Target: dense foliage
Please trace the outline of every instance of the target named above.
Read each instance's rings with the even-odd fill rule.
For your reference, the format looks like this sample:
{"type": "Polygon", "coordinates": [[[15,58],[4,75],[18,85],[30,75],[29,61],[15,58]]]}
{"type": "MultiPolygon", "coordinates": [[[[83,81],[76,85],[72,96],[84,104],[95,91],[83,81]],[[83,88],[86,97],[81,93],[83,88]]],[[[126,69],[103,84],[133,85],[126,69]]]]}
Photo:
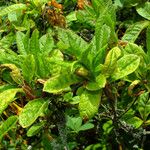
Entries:
{"type": "Polygon", "coordinates": [[[149,95],[150,91],[150,8],[150,0],[50,0],[1,0],[0,3],[0,149],[19,149],[24,150],[28,149],[61,150],[113,150],[147,149],[150,145],[150,99],[149,95]]]}

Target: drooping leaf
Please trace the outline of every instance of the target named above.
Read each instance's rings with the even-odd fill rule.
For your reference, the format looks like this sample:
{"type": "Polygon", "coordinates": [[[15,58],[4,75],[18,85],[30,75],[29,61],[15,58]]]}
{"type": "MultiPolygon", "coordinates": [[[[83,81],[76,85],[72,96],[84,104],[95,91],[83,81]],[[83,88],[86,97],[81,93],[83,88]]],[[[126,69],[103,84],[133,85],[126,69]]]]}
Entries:
{"type": "Polygon", "coordinates": [[[22,66],[22,73],[24,77],[25,80],[29,83],[32,81],[33,77],[35,74],[36,69],[35,71],[36,67],[35,60],[33,55],[27,55],[24,60],[22,66]]]}
{"type": "Polygon", "coordinates": [[[18,67],[17,67],[13,64],[2,64],[0,67],[1,68],[7,68],[11,70],[10,74],[13,80],[18,84],[22,84],[23,82],[23,78],[18,67]]]}
{"type": "Polygon", "coordinates": [[[147,19],[150,20],[150,2],[146,2],[138,6],[136,10],[137,10],[138,14],[147,19]]]}
{"type": "Polygon", "coordinates": [[[37,118],[43,114],[46,110],[48,107],[48,100],[45,100],[41,98],[37,99],[35,99],[27,103],[23,109],[22,110],[19,116],[19,121],[20,125],[24,128],[26,128],[33,124],[37,118]]]}
{"type": "Polygon", "coordinates": [[[22,92],[24,91],[20,88],[15,88],[17,89],[10,89],[6,90],[1,93],[0,94],[0,114],[4,113],[3,112],[8,106],[11,102],[15,100],[15,97],[18,92],[24,93],[22,92]]]}
{"type": "Polygon", "coordinates": [[[149,22],[147,21],[141,21],[143,22],[138,22],[130,26],[126,31],[123,37],[122,38],[123,41],[133,42],[133,44],[143,29],[145,29],[149,24],[149,22]]]}
{"type": "Polygon", "coordinates": [[[18,120],[18,116],[10,116],[9,118],[0,125],[0,142],[1,140],[6,133],[13,128],[16,127],[16,124],[18,120]]]}
{"type": "Polygon", "coordinates": [[[126,55],[121,58],[117,61],[117,68],[116,72],[115,72],[112,74],[112,78],[113,80],[117,80],[126,76],[134,72],[138,67],[140,63],[140,59],[137,55],[131,54],[130,55],[126,55]]]}
{"type": "Polygon", "coordinates": [[[26,5],[24,4],[15,4],[11,5],[1,10],[0,11],[0,16],[3,16],[9,13],[19,10],[25,10],[26,9],[26,5]]]}
{"type": "Polygon", "coordinates": [[[92,118],[98,111],[99,106],[101,98],[101,91],[95,91],[93,92],[85,90],[81,95],[80,98],[79,107],[79,111],[82,118],[92,118]]]}

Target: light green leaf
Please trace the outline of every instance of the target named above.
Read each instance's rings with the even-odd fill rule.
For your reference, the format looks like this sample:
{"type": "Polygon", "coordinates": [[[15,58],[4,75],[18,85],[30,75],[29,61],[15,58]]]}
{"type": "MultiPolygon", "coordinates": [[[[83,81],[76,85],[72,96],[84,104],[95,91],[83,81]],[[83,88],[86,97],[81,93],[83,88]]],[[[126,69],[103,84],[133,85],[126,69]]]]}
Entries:
{"type": "Polygon", "coordinates": [[[49,104],[48,100],[45,100],[41,98],[33,100],[29,102],[28,102],[22,110],[19,116],[19,121],[20,125],[24,128],[26,128],[33,124],[37,118],[43,114],[43,113],[47,111],[46,110],[48,107],[48,102],[49,104]]]}
{"type": "Polygon", "coordinates": [[[16,93],[20,92],[23,93],[23,90],[21,88],[18,88],[14,89],[10,89],[6,90],[1,93],[0,94],[0,116],[3,112],[8,106],[11,102],[15,100],[16,93]]]}
{"type": "Polygon", "coordinates": [[[94,128],[94,124],[90,123],[86,123],[82,125],[79,129],[79,131],[83,131],[94,128]]]}
{"type": "Polygon", "coordinates": [[[1,10],[0,11],[0,16],[3,16],[9,13],[19,10],[25,10],[26,9],[26,5],[24,4],[14,4],[12,5],[7,7],[1,10]]]}
{"type": "Polygon", "coordinates": [[[140,63],[140,59],[137,55],[131,54],[130,55],[126,55],[122,57],[122,58],[117,61],[118,68],[117,71],[112,74],[112,78],[113,80],[117,80],[122,78],[134,72],[138,67],[140,63]]]}
{"type": "Polygon", "coordinates": [[[146,121],[147,118],[150,113],[150,105],[149,92],[147,92],[142,94],[141,94],[139,98],[138,105],[138,110],[143,120],[146,121]]]}
{"type": "Polygon", "coordinates": [[[15,127],[16,127],[16,124],[18,120],[18,116],[13,116],[9,117],[6,121],[1,124],[0,129],[0,141],[4,135],[10,130],[15,127]]]}
{"type": "Polygon", "coordinates": [[[44,127],[45,123],[46,122],[42,122],[35,124],[31,126],[27,132],[27,136],[30,137],[31,137],[39,133],[42,128],[44,127]]]}
{"type": "Polygon", "coordinates": [[[43,91],[56,94],[59,93],[60,93],[67,90],[67,91],[71,90],[70,87],[71,84],[78,82],[77,78],[74,76],[68,73],[69,74],[64,74],[66,73],[62,74],[61,74],[57,76],[51,78],[45,82],[44,86],[43,91]]]}
{"type": "Polygon", "coordinates": [[[16,12],[10,12],[12,13],[8,13],[8,18],[10,22],[17,21],[17,16],[16,12]]]}
{"type": "Polygon", "coordinates": [[[81,117],[69,117],[68,115],[67,120],[66,126],[74,131],[78,133],[81,126],[82,125],[82,121],[81,117]]]}
{"type": "Polygon", "coordinates": [[[136,10],[137,10],[138,14],[147,19],[150,20],[150,2],[146,2],[138,6],[136,10]]]}
{"type": "Polygon", "coordinates": [[[115,72],[117,65],[117,60],[120,56],[121,54],[121,50],[117,47],[115,47],[109,51],[105,59],[104,65],[103,68],[102,73],[105,74],[106,77],[108,77],[114,72],[115,72]]]}
{"type": "Polygon", "coordinates": [[[31,82],[35,73],[35,68],[36,70],[35,66],[36,68],[34,56],[32,55],[27,55],[24,60],[22,66],[22,73],[24,77],[24,78],[29,84],[31,82]]]}
{"type": "Polygon", "coordinates": [[[90,91],[84,90],[80,97],[79,108],[79,110],[81,117],[86,118],[90,118],[94,116],[98,111],[99,106],[101,98],[101,91],[96,91],[92,92],[90,91]]]}
{"type": "Polygon", "coordinates": [[[133,42],[133,44],[143,29],[145,29],[149,24],[149,22],[147,21],[140,21],[142,22],[138,22],[130,26],[126,31],[123,37],[122,38],[123,41],[133,42]]]}

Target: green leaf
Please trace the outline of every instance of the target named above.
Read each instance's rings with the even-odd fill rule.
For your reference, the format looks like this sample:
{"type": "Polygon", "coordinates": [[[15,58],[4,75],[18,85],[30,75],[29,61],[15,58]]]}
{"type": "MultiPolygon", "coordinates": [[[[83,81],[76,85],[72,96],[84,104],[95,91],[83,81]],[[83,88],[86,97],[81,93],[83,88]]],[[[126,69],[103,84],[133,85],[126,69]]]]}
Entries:
{"type": "Polygon", "coordinates": [[[26,9],[26,5],[24,4],[14,4],[12,5],[7,7],[1,10],[0,11],[0,16],[3,16],[9,13],[19,10],[25,10],[26,9]]]}
{"type": "Polygon", "coordinates": [[[105,59],[105,60],[102,72],[106,77],[108,77],[114,72],[115,72],[117,65],[117,60],[120,56],[121,54],[121,50],[117,47],[115,47],[109,51],[105,59]]]}
{"type": "Polygon", "coordinates": [[[143,123],[143,119],[142,121],[139,117],[133,116],[135,117],[132,117],[126,121],[127,123],[135,127],[135,128],[139,128],[143,123]]]}
{"type": "Polygon", "coordinates": [[[103,125],[104,134],[108,135],[111,131],[113,128],[113,124],[112,120],[108,120],[110,121],[105,122],[103,125]]]}
{"type": "Polygon", "coordinates": [[[117,67],[118,65],[117,71],[112,74],[112,78],[113,80],[117,80],[122,78],[134,72],[138,67],[140,63],[140,59],[137,55],[131,54],[130,55],[126,55],[122,57],[122,58],[117,61],[117,67]]]}
{"type": "Polygon", "coordinates": [[[17,16],[16,12],[10,12],[12,13],[8,13],[8,18],[10,22],[17,21],[17,16]]]}
{"type": "Polygon", "coordinates": [[[76,58],[80,58],[83,51],[87,48],[88,44],[79,36],[70,30],[66,30],[60,29],[58,31],[59,42],[58,43],[58,47],[65,52],[70,55],[72,55],[76,57],[76,58]]]}
{"type": "MultiPolygon", "coordinates": [[[[101,48],[106,47],[107,47],[110,35],[110,27],[105,24],[101,26],[101,21],[100,23],[98,22],[97,22],[95,30],[95,34],[96,38],[95,36],[96,40],[96,50],[99,51],[104,50],[101,48]]],[[[102,59],[105,53],[105,51],[101,52],[102,54],[101,59],[102,59]]]]}
{"type": "Polygon", "coordinates": [[[13,128],[16,127],[16,124],[18,120],[18,116],[12,116],[10,117],[6,120],[6,121],[1,124],[0,129],[0,141],[6,133],[13,128]]]}
{"type": "Polygon", "coordinates": [[[133,42],[133,44],[138,37],[142,30],[146,28],[149,24],[149,22],[147,21],[140,21],[142,22],[138,22],[130,26],[126,31],[123,37],[122,38],[123,41],[133,42]]]}
{"type": "Polygon", "coordinates": [[[150,25],[149,25],[146,32],[146,40],[147,54],[149,59],[148,59],[150,62],[150,25]]]}
{"type": "Polygon", "coordinates": [[[43,91],[56,94],[59,93],[60,93],[67,90],[68,91],[72,89],[70,89],[70,85],[72,85],[74,83],[78,82],[77,78],[74,76],[68,73],[69,74],[63,73],[65,74],[61,74],[57,76],[51,78],[44,83],[44,86],[43,91]]]}
{"type": "Polygon", "coordinates": [[[90,123],[86,123],[79,128],[79,131],[83,131],[94,128],[94,124],[90,123]]]}
{"type": "Polygon", "coordinates": [[[0,67],[1,68],[7,68],[11,70],[10,74],[12,79],[18,84],[22,84],[23,82],[23,78],[20,72],[19,68],[18,68],[13,64],[2,64],[0,67]]]}
{"type": "Polygon", "coordinates": [[[137,10],[138,14],[147,19],[150,20],[150,2],[145,2],[145,3],[138,6],[136,10],[137,10]]]}
{"type": "Polygon", "coordinates": [[[24,128],[26,128],[33,124],[39,116],[40,116],[45,112],[48,107],[48,105],[49,101],[47,100],[45,100],[41,98],[37,99],[35,99],[27,103],[23,109],[22,110],[19,116],[19,121],[20,125],[24,128]]]}
{"type": "Polygon", "coordinates": [[[135,110],[134,112],[131,108],[129,111],[128,109],[128,113],[127,111],[123,116],[121,120],[124,120],[122,121],[128,125],[130,125],[136,128],[138,128],[143,124],[143,120],[142,120],[138,117],[137,117],[133,114],[135,114],[135,110]]]}
{"type": "MultiPolygon", "coordinates": [[[[18,31],[16,34],[16,38],[17,46],[18,50],[21,55],[26,55],[27,54],[24,43],[23,39],[25,38],[25,34],[21,33],[23,32],[18,31]]],[[[26,42],[26,44],[27,44],[27,43],[26,42]]]]}
{"type": "Polygon", "coordinates": [[[138,105],[138,110],[143,120],[146,121],[147,118],[150,113],[150,105],[149,92],[147,92],[142,94],[141,94],[139,98],[138,105]]]}
{"type": "Polygon", "coordinates": [[[22,66],[22,73],[24,77],[25,80],[29,83],[31,83],[32,80],[34,75],[35,75],[35,70],[36,72],[35,68],[36,70],[35,60],[33,55],[27,55],[24,60],[22,66]]]}
{"type": "Polygon", "coordinates": [[[79,108],[79,110],[81,117],[86,118],[92,118],[98,111],[99,106],[101,98],[101,91],[96,91],[92,92],[90,91],[84,90],[80,97],[79,108]]]}
{"type": "Polygon", "coordinates": [[[49,33],[47,34],[42,36],[39,40],[40,45],[40,49],[42,53],[49,54],[49,52],[51,52],[54,46],[54,42],[52,37],[49,33]]]}
{"type": "Polygon", "coordinates": [[[80,117],[69,117],[68,115],[67,120],[66,126],[71,129],[77,133],[78,133],[80,128],[82,124],[82,118],[80,117]]]}
{"type": "Polygon", "coordinates": [[[102,74],[101,74],[96,77],[96,81],[89,81],[86,86],[86,89],[92,91],[100,90],[100,89],[105,87],[106,81],[106,77],[102,74]]]}
{"type": "Polygon", "coordinates": [[[37,54],[41,53],[40,49],[39,38],[38,40],[39,36],[39,31],[36,29],[35,29],[32,34],[30,41],[30,54],[32,54],[36,56],[37,56],[37,54]]]}
{"type": "Polygon", "coordinates": [[[24,93],[22,92],[24,91],[20,88],[15,88],[17,89],[10,89],[6,90],[1,93],[0,94],[0,116],[3,112],[8,106],[11,102],[15,100],[15,97],[18,92],[24,93]]]}
{"type": "Polygon", "coordinates": [[[35,124],[31,126],[27,132],[27,136],[30,137],[31,137],[39,133],[42,128],[44,127],[45,123],[46,122],[42,122],[35,124]]]}

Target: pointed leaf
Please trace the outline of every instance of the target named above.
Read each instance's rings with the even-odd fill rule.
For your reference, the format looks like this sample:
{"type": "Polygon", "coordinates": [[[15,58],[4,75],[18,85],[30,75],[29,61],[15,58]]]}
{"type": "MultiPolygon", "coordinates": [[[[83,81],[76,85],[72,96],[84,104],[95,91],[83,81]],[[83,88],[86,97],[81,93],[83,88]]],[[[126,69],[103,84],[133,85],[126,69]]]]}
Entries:
{"type": "Polygon", "coordinates": [[[0,141],[4,135],[10,130],[15,127],[16,127],[16,124],[18,120],[18,116],[13,116],[9,117],[6,121],[1,124],[0,129],[0,141]]]}
{"type": "Polygon", "coordinates": [[[27,132],[27,136],[30,137],[31,137],[39,133],[42,128],[44,127],[45,123],[46,122],[41,122],[36,124],[35,124],[29,128],[29,130],[27,132]]]}
{"type": "Polygon", "coordinates": [[[0,94],[0,116],[3,112],[8,106],[11,102],[15,100],[15,97],[18,92],[24,93],[22,92],[24,91],[20,88],[15,88],[17,89],[10,89],[6,90],[1,93],[0,94]]]}
{"type": "MultiPolygon", "coordinates": [[[[96,25],[95,33],[96,32],[95,34],[96,38],[96,50],[98,51],[104,47],[107,47],[110,35],[110,30],[109,26],[105,25],[100,26],[98,22],[96,25]]],[[[102,57],[104,53],[105,52],[102,52],[102,57]]]]}
{"type": "Polygon", "coordinates": [[[24,77],[24,78],[29,84],[31,82],[33,77],[35,73],[35,66],[36,68],[35,60],[33,55],[27,55],[24,60],[24,61],[22,65],[22,73],[24,77]]]}
{"type": "Polygon", "coordinates": [[[38,99],[33,100],[29,102],[28,102],[22,110],[19,116],[19,121],[20,125],[24,128],[26,128],[33,124],[37,118],[43,114],[46,110],[48,107],[48,102],[49,104],[48,100],[45,100],[40,98],[38,99]]]}
{"type": "Polygon", "coordinates": [[[26,55],[27,54],[23,40],[25,36],[22,32],[18,31],[16,34],[16,39],[18,50],[21,55],[26,55]]]}
{"type": "Polygon", "coordinates": [[[39,39],[38,40],[39,36],[39,31],[36,29],[35,29],[32,34],[30,41],[30,54],[36,55],[35,56],[41,52],[40,50],[39,39]]]}
{"type": "Polygon", "coordinates": [[[80,131],[84,131],[89,129],[94,128],[94,124],[90,123],[86,123],[80,127],[79,130],[80,131]]]}

